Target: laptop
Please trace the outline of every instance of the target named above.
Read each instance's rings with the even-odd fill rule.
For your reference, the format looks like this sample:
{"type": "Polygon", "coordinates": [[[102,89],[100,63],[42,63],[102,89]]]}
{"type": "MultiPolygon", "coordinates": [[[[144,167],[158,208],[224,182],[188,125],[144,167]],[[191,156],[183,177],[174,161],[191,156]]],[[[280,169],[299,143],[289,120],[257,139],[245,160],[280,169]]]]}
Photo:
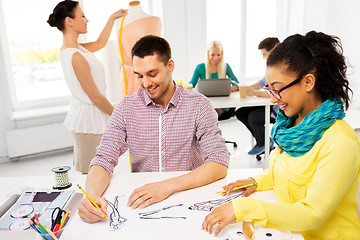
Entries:
{"type": "Polygon", "coordinates": [[[228,79],[224,78],[225,79],[199,79],[198,84],[198,91],[204,95],[208,97],[217,96],[228,96],[230,95],[231,85],[231,80],[229,77],[228,79]]]}

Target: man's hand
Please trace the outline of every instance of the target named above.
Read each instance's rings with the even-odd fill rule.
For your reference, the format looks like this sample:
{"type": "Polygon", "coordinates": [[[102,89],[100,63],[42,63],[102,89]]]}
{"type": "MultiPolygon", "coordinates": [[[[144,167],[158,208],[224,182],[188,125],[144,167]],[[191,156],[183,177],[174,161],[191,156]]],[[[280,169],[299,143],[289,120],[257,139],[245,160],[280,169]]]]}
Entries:
{"type": "MultiPolygon", "coordinates": [[[[105,218],[105,214],[94,206],[86,196],[81,203],[78,209],[78,213],[80,217],[84,222],[91,223],[95,223],[100,221],[105,218]]],[[[108,204],[107,203],[104,199],[96,195],[90,195],[90,196],[97,205],[106,213],[108,204]]]]}
{"type": "Polygon", "coordinates": [[[205,230],[211,234],[212,234],[214,225],[218,223],[219,223],[215,230],[214,235],[217,236],[223,228],[235,220],[236,220],[235,214],[233,209],[232,202],[228,202],[228,203],[222,205],[216,208],[207,216],[206,217],[202,225],[202,229],[205,230]]]}
{"type": "Polygon", "coordinates": [[[165,199],[170,196],[173,192],[170,188],[169,184],[165,182],[157,182],[153,183],[147,184],[139,188],[135,189],[131,195],[128,200],[127,206],[132,208],[133,209],[139,208],[142,209],[154,203],[159,202],[165,199]]]}

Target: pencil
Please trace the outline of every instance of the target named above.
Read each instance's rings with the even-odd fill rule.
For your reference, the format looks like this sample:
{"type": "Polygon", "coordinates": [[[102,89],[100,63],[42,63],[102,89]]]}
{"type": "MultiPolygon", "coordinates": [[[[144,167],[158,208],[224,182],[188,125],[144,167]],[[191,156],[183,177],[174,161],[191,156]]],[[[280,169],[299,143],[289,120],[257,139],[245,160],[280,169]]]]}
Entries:
{"type": "Polygon", "coordinates": [[[55,235],[51,230],[49,230],[51,229],[46,226],[43,227],[47,230],[47,231],[50,237],[54,240],[58,240],[58,239],[55,235]]]}
{"type": "Polygon", "coordinates": [[[69,220],[70,216],[70,214],[69,214],[64,223],[61,229],[59,228],[56,236],[57,236],[59,239],[63,231],[64,226],[65,227],[69,220]]]}
{"type": "Polygon", "coordinates": [[[78,183],[77,185],[78,187],[91,202],[95,207],[104,213],[106,218],[109,220],[109,219],[106,213],[94,202],[91,198],[82,188],[78,183]]]}
{"type": "MultiPolygon", "coordinates": [[[[231,188],[231,191],[240,189],[252,186],[257,185],[256,181],[255,183],[245,185],[233,188],[232,190],[231,188]]],[[[227,190],[223,190],[218,192],[216,193],[223,193],[227,192],[227,190]]]]}
{"type": "Polygon", "coordinates": [[[66,213],[62,219],[62,220],[58,229],[57,228],[57,233],[54,235],[59,236],[59,234],[64,225],[65,221],[68,217],[68,213],[66,213]]]}

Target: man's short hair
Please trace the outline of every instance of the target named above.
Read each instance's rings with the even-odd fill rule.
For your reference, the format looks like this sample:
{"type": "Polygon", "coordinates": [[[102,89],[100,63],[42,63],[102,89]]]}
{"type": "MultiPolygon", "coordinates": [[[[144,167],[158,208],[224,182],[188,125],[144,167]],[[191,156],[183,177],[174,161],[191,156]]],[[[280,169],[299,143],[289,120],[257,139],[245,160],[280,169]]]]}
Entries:
{"type": "Polygon", "coordinates": [[[135,56],[142,58],[146,56],[151,56],[157,54],[161,62],[162,61],[166,66],[171,57],[171,49],[169,43],[163,38],[157,36],[151,35],[147,35],[138,40],[133,47],[131,52],[132,56],[132,58],[135,56]]]}
{"type": "Polygon", "coordinates": [[[280,42],[278,38],[274,37],[268,37],[270,38],[266,38],[259,43],[258,47],[259,51],[261,49],[267,49],[265,50],[270,51],[272,49],[280,42]]]}

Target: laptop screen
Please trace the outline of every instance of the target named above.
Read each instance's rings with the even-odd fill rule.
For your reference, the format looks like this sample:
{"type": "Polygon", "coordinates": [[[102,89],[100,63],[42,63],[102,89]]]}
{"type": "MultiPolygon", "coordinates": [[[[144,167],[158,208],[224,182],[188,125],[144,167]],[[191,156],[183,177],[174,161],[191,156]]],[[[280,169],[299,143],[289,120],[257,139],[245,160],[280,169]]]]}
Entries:
{"type": "Polygon", "coordinates": [[[231,85],[231,79],[229,78],[226,78],[222,79],[199,79],[198,84],[198,91],[204,95],[209,97],[212,96],[228,96],[230,95],[231,85]]]}

